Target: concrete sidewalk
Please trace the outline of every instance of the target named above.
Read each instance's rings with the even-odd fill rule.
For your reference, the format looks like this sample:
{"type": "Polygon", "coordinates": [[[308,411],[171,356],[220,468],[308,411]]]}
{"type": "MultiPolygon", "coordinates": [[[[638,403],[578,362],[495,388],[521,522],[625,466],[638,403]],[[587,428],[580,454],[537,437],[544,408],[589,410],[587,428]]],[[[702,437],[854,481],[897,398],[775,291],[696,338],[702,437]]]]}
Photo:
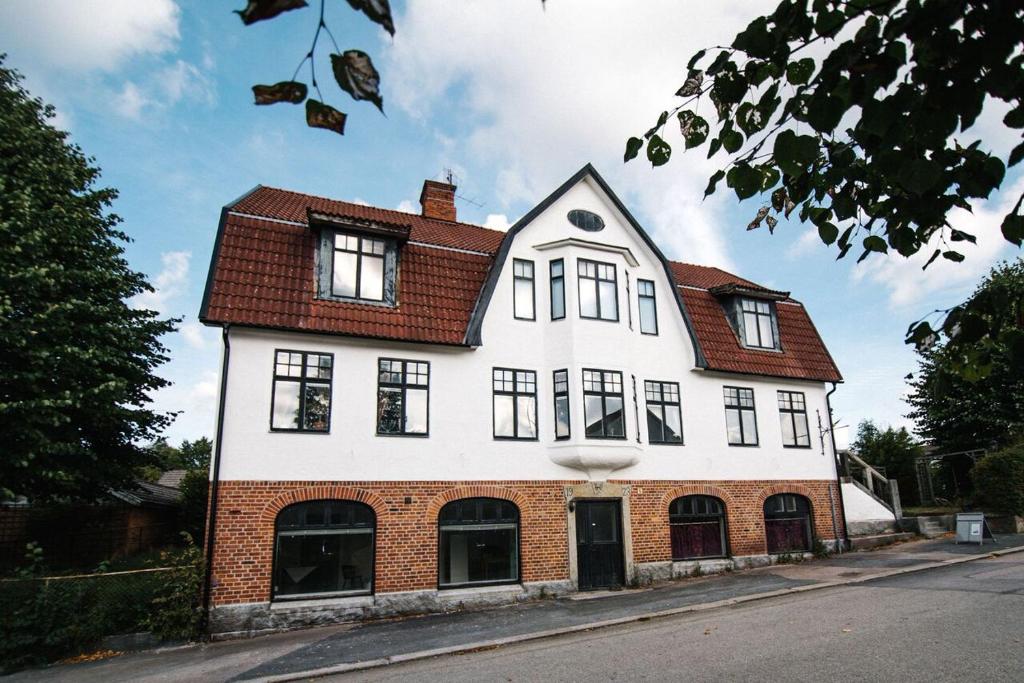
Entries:
{"type": "Polygon", "coordinates": [[[1024,534],[997,536],[998,545],[957,545],[949,538],[913,542],[869,552],[852,553],[793,565],[779,565],[736,573],[675,582],[644,589],[582,594],[566,599],[542,601],[489,610],[453,613],[324,628],[169,650],[129,654],[98,662],[53,667],[17,673],[10,680],[40,681],[71,678],[84,681],[270,680],[289,680],[384,665],[444,654],[488,647],[692,611],[706,610],[794,593],[844,585],[986,557],[995,552],[1024,551],[1024,534]]]}

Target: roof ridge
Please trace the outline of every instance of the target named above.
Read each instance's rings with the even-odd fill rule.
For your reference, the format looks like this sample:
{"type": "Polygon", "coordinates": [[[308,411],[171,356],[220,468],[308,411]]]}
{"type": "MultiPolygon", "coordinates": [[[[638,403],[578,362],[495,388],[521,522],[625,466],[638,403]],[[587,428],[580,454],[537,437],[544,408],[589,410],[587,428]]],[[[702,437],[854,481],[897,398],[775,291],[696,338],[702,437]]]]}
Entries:
{"type": "Polygon", "coordinates": [[[255,191],[263,189],[286,193],[301,197],[306,197],[331,202],[335,202],[351,206],[368,208],[401,216],[412,217],[442,225],[452,225],[480,230],[499,235],[504,235],[505,231],[497,230],[464,221],[446,221],[427,217],[419,214],[381,207],[371,204],[360,204],[352,201],[340,199],[268,185],[258,185],[255,191]]]}

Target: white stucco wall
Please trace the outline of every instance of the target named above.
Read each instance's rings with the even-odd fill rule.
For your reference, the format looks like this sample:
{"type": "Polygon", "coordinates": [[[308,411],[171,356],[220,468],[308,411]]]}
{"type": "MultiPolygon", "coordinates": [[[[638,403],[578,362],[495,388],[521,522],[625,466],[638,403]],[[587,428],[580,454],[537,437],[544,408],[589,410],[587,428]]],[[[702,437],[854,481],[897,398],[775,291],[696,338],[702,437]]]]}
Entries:
{"type": "Polygon", "coordinates": [[[845,514],[848,522],[876,521],[894,521],[895,517],[893,513],[853,483],[842,483],[842,491],[845,514]]]}
{"type": "Polygon", "coordinates": [[[824,384],[695,371],[693,349],[659,261],[588,178],[560,198],[517,236],[495,290],[482,327],[482,347],[470,349],[316,335],[236,329],[231,332],[231,360],[227,391],[221,475],[223,479],[290,480],[416,480],[579,479],[586,474],[554,462],[590,458],[613,463],[636,462],[611,474],[615,479],[835,479],[835,467],[828,435],[821,439],[817,424],[828,425],[824,384]],[[272,433],[269,428],[273,357],[276,348],[335,353],[333,401],[330,434],[272,433]],[[376,436],[376,360],[382,356],[431,361],[429,437],[376,436]],[[539,441],[496,441],[492,435],[491,369],[497,366],[537,371],[539,441]],[[618,370],[623,373],[628,438],[624,441],[587,440],[583,436],[582,368],[618,370]],[[619,323],[581,319],[578,312],[577,259],[581,257],[616,264],[618,277],[619,323]],[[676,381],[680,383],[685,446],[647,444],[643,380],[676,381]],[[727,444],[722,385],[754,388],[760,446],[732,447],[727,444]],[[782,448],[776,390],[803,391],[806,396],[812,448],[782,448]],[[512,312],[512,258],[530,259],[535,263],[537,321],[514,320],[512,312]],[[552,370],[569,369],[572,439],[554,441],[552,370]],[[636,293],[637,277],[656,282],[659,335],[640,335],[636,293]],[[557,257],[565,259],[566,319],[550,321],[548,263],[557,257]],[[630,266],[625,256],[576,244],[541,250],[536,246],[570,237],[627,247],[640,265],[630,266]],[[565,220],[568,210],[576,208],[590,209],[603,217],[607,227],[599,233],[582,232],[565,220]],[[637,405],[634,411],[632,376],[636,378],[637,405]],[[627,272],[631,293],[626,297],[627,272]]]}

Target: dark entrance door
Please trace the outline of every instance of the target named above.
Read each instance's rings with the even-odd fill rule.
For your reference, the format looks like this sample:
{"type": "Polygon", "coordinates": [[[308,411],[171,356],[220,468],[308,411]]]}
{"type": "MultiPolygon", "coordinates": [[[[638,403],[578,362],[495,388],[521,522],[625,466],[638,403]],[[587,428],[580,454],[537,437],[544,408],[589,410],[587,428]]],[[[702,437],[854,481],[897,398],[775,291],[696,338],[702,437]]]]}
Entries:
{"type": "Polygon", "coordinates": [[[577,501],[576,506],[576,526],[578,571],[579,587],[582,590],[623,586],[624,581],[624,567],[620,504],[619,500],[577,501]]]}

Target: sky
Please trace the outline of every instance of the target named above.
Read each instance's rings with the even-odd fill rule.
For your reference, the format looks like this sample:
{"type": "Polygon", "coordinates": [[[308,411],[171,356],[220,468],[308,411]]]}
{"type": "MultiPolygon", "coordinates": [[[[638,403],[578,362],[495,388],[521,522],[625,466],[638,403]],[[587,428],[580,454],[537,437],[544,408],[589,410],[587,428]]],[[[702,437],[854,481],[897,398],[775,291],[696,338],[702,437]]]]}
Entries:
{"type": "MultiPolygon", "coordinates": [[[[26,88],[56,108],[55,123],[103,169],[102,183],[121,192],[114,206],[132,240],[126,250],[130,266],[147,274],[156,291],[132,302],[182,319],[179,331],[165,339],[172,359],[159,372],[174,384],[153,397],[157,409],[181,412],[166,434],[172,443],[214,434],[220,334],[196,321],[221,208],[258,183],[416,213],[422,180],[456,174],[459,220],[505,229],[588,161],[592,162],[671,259],[724,268],[769,287],[789,291],[806,306],[846,380],[832,398],[839,424],[855,427],[862,419],[908,428],[905,376],[916,368],[915,353],[902,342],[908,324],[931,312],[960,302],[995,263],[1021,256],[999,233],[999,222],[1024,187],[1020,169],[1008,175],[1002,191],[951,221],[979,237],[962,264],[938,261],[922,273],[924,257],[876,256],[856,266],[855,256],[841,261],[799,220],[781,221],[774,235],[745,229],[759,203],[722,192],[703,202],[703,189],[722,157],[709,161],[701,151],[681,155],[657,170],[641,158],[623,165],[624,140],[649,128],[661,110],[673,105],[689,57],[702,47],[727,43],[759,12],[770,11],[774,3],[732,0],[710,3],[604,1],[392,0],[396,29],[394,38],[340,0],[327,0],[325,19],[342,50],[360,49],[370,54],[380,73],[385,116],[369,102],[354,102],[333,83],[329,69],[330,39],[322,34],[316,64],[325,101],[349,114],[345,137],[306,127],[302,106],[255,107],[250,87],[290,79],[313,39],[318,4],[246,27],[231,10],[243,7],[244,0],[189,1],[183,0],[5,0],[0,6],[0,52],[24,75],[26,88]]],[[[1006,109],[990,105],[964,143],[980,137],[986,149],[1008,150],[1009,134],[998,125],[1006,109]]]]}

